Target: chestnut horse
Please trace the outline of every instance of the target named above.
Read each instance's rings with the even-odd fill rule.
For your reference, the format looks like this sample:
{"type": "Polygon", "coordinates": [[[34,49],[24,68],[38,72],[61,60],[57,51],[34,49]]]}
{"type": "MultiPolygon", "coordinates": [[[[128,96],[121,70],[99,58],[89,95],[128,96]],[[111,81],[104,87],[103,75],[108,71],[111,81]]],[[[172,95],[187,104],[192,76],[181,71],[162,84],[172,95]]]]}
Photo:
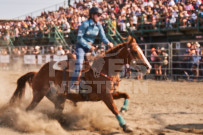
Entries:
{"type": "MultiPolygon", "coordinates": [[[[108,50],[101,56],[96,57],[91,68],[86,72],[84,73],[83,80],[85,80],[83,84],[86,88],[85,93],[85,99],[84,94],[78,93],[80,94],[74,93],[70,93],[66,94],[60,93],[56,93],[53,88],[58,92],[58,88],[55,86],[63,86],[64,78],[68,82],[71,77],[71,72],[55,70],[52,68],[55,62],[51,62],[47,63],[37,72],[31,72],[27,73],[18,79],[17,83],[17,87],[10,101],[11,104],[15,102],[17,99],[21,99],[25,91],[25,85],[27,81],[33,89],[33,99],[31,103],[26,110],[30,110],[34,109],[41,100],[45,96],[55,104],[55,108],[62,111],[64,107],[65,100],[68,99],[75,103],[83,101],[103,101],[116,117],[120,125],[126,133],[132,131],[126,123],[121,115],[120,115],[115,103],[114,104],[114,99],[124,98],[124,104],[120,111],[124,111],[123,110],[127,111],[128,107],[128,103],[129,95],[126,93],[117,91],[117,87],[119,84],[119,77],[118,77],[123,65],[128,64],[144,65],[149,72],[151,70],[151,66],[134,38],[130,37],[127,42],[118,45],[108,50]],[[103,60],[103,65],[101,64],[103,60]],[[97,72],[95,71],[100,70],[97,72]]],[[[65,86],[67,85],[65,82],[65,86]]]]}

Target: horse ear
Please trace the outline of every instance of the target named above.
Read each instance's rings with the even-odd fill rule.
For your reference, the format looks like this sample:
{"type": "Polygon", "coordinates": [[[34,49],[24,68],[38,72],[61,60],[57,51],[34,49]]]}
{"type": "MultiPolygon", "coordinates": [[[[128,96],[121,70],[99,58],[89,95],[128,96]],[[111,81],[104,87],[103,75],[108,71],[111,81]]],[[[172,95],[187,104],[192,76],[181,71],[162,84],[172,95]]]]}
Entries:
{"type": "Polygon", "coordinates": [[[136,39],[130,35],[129,34],[127,43],[129,44],[133,42],[136,42],[136,39]]]}
{"type": "Polygon", "coordinates": [[[128,37],[128,41],[127,42],[128,44],[132,42],[133,37],[130,35],[128,37]]]}
{"type": "Polygon", "coordinates": [[[133,36],[132,38],[132,42],[136,42],[137,43],[135,38],[133,36]]]}

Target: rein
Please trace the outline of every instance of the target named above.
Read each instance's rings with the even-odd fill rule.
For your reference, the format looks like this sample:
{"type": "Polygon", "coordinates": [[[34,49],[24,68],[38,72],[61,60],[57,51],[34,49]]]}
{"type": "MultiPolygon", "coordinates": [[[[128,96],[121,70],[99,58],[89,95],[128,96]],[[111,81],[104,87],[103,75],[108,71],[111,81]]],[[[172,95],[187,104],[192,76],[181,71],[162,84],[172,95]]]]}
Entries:
{"type": "MultiPolygon", "coordinates": [[[[122,80],[118,79],[115,80],[115,82],[113,78],[115,77],[112,77],[104,73],[100,72],[99,74],[103,77],[104,77],[113,82],[113,87],[115,87],[111,90],[116,90],[115,86],[118,86],[118,83],[122,80]]],[[[130,59],[133,60],[134,58],[131,52],[131,47],[130,49],[129,44],[127,44],[127,50],[128,54],[127,52],[127,57],[130,56],[130,59]]],[[[96,69],[93,68],[91,69],[96,71],[96,69]]],[[[124,47],[122,48],[121,49],[121,50],[125,48],[124,47]]],[[[136,44],[136,45],[138,44],[134,43],[132,44],[136,44]]],[[[116,55],[115,55],[115,56],[119,57],[116,55]]]]}
{"type": "Polygon", "coordinates": [[[109,76],[108,75],[101,72],[100,71],[100,75],[104,77],[110,79],[108,80],[113,81],[113,77],[109,76]]]}
{"type": "Polygon", "coordinates": [[[128,46],[127,51],[128,49],[128,57],[129,55],[132,60],[134,59],[130,51],[131,50],[128,46]]]}
{"type": "MultiPolygon", "coordinates": [[[[130,53],[131,49],[132,48],[128,47],[128,46],[127,44],[128,56],[130,56],[131,60],[135,59],[134,58],[131,52],[130,53]]],[[[132,44],[136,44],[136,48],[137,46],[137,44],[136,43],[132,43],[132,44]]],[[[133,61],[133,63],[135,62],[137,61],[133,61]]]]}
{"type": "MultiPolygon", "coordinates": [[[[101,72],[100,71],[100,75],[108,79],[113,82],[113,85],[114,89],[112,90],[116,90],[115,86],[118,86],[118,83],[122,80],[118,79],[115,81],[114,82],[113,77],[110,76],[101,72]]],[[[133,56],[130,51],[131,50],[129,46],[128,48],[128,44],[127,46],[128,53],[127,58],[129,55],[131,59],[134,59],[133,56]]],[[[122,47],[122,49],[123,49],[123,48],[122,47]]]]}

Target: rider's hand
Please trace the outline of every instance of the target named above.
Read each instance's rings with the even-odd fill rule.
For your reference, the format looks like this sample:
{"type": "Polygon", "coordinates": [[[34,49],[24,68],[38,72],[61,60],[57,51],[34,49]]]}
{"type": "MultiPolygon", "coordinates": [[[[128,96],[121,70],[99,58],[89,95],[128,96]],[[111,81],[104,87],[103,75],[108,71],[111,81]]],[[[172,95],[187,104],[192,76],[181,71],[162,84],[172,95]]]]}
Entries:
{"type": "Polygon", "coordinates": [[[94,51],[96,49],[93,45],[90,49],[90,51],[94,51]]]}
{"type": "Polygon", "coordinates": [[[113,43],[111,42],[109,42],[108,45],[111,49],[113,47],[113,43]]]}

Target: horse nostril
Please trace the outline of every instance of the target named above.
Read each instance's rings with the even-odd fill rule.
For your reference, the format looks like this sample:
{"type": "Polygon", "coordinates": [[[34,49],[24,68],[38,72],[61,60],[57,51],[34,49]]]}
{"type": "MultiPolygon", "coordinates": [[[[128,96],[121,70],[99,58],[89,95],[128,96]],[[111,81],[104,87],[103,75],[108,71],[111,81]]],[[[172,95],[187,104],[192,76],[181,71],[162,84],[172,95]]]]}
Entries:
{"type": "Polygon", "coordinates": [[[153,68],[152,67],[147,65],[147,70],[151,69],[150,70],[153,68]]]}

